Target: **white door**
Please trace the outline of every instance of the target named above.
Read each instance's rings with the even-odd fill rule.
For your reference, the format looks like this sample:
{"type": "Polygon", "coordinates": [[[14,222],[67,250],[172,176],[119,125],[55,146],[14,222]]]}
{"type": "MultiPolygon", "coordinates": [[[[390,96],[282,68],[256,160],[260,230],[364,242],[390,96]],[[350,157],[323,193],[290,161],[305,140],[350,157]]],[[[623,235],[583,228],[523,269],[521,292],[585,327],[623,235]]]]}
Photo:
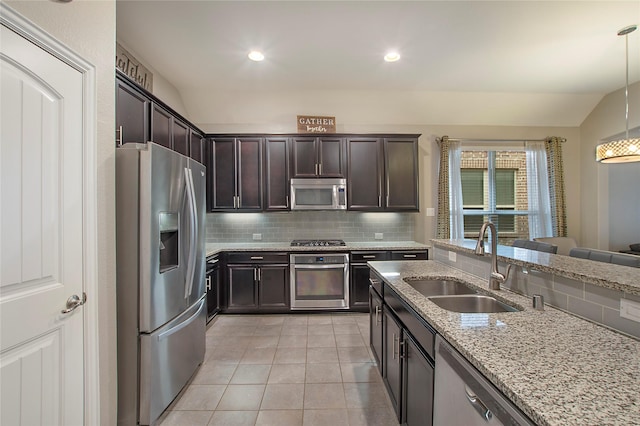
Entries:
{"type": "Polygon", "coordinates": [[[4,26],[0,26],[0,78],[1,82],[0,129],[1,144],[0,155],[0,378],[0,425],[82,425],[84,413],[83,305],[68,313],[61,313],[71,295],[83,296],[83,77],[81,73],[4,26]]]}

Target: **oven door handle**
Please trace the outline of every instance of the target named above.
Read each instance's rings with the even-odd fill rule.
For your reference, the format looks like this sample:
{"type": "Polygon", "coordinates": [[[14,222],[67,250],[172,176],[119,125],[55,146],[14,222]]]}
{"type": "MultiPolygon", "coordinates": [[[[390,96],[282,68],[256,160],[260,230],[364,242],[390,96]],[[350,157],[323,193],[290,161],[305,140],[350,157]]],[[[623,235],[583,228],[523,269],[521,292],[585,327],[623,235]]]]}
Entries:
{"type": "Polygon", "coordinates": [[[348,266],[348,264],[344,263],[342,264],[330,264],[326,265],[320,264],[306,264],[302,265],[294,264],[293,267],[295,269],[342,269],[348,266]]]}

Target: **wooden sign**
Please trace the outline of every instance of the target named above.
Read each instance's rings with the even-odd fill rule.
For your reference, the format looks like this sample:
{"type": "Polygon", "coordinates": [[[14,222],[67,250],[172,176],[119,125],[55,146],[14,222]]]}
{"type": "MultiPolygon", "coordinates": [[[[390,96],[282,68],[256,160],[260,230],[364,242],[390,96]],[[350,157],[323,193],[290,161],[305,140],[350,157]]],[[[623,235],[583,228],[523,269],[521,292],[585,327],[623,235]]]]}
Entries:
{"type": "Polygon", "coordinates": [[[335,117],[321,116],[307,116],[297,115],[297,127],[298,133],[336,133],[336,124],[335,117]]]}
{"type": "Polygon", "coordinates": [[[126,74],[138,84],[146,90],[152,93],[153,79],[153,74],[145,67],[132,55],[118,43],[116,43],[116,67],[126,74]]]}

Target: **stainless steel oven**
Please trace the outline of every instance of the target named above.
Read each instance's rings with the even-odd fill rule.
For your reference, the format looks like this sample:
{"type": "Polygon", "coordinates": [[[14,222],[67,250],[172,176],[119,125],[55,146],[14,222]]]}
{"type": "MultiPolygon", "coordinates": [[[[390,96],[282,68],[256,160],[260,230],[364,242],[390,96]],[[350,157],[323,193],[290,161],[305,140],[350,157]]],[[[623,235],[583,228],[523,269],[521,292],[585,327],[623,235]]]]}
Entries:
{"type": "Polygon", "coordinates": [[[349,309],[349,269],[348,254],[336,253],[290,254],[291,309],[349,309]]]}

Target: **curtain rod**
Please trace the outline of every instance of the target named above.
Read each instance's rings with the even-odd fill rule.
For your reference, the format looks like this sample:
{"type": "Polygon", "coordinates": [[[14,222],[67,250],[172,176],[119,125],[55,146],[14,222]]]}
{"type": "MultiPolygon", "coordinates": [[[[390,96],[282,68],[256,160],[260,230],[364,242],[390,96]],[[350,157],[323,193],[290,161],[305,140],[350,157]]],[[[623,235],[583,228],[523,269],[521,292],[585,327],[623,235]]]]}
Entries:
{"type": "MultiPolygon", "coordinates": [[[[511,142],[509,143],[518,142],[544,142],[549,139],[484,139],[462,138],[453,138],[449,137],[449,141],[464,142],[487,142],[491,143],[496,142],[511,142]]],[[[442,141],[442,137],[437,137],[435,142],[439,143],[442,141]]],[[[566,142],[566,138],[559,138],[562,143],[566,142]]]]}

